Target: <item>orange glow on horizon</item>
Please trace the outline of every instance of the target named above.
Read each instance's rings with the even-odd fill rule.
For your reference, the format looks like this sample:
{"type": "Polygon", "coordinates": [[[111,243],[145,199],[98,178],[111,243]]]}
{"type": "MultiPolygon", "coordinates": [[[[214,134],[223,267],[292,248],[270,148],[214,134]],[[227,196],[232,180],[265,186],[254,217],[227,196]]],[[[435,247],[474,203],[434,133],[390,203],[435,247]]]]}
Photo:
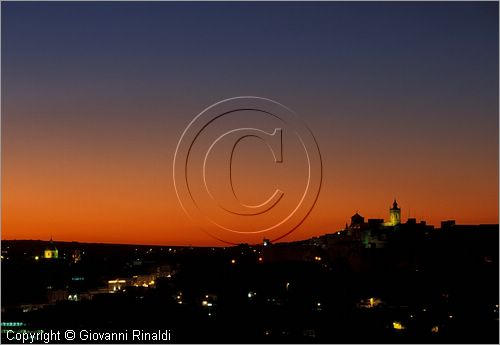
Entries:
{"type": "MultiPolygon", "coordinates": [[[[106,164],[104,157],[98,153],[92,158],[96,163],[83,159],[72,159],[60,162],[55,154],[48,164],[47,157],[25,161],[8,154],[3,175],[2,216],[2,239],[34,239],[66,241],[176,245],[221,246],[225,244],[214,239],[195,226],[179,205],[168,173],[172,169],[167,159],[162,164],[137,156],[130,159],[106,164]]],[[[357,211],[366,218],[387,218],[394,195],[401,206],[403,223],[410,216],[439,227],[441,220],[454,219],[460,224],[498,223],[498,202],[497,185],[491,186],[487,180],[476,181],[475,185],[462,184],[460,175],[448,178],[446,186],[441,173],[429,174],[432,184],[422,181],[426,178],[420,173],[387,179],[389,168],[372,171],[368,176],[344,166],[344,171],[337,169],[336,174],[326,172],[322,189],[317,204],[305,222],[294,232],[281,241],[299,240],[337,231],[350,221],[350,216],[357,211]],[[451,190],[470,197],[456,198],[451,190]],[[408,183],[418,177],[422,182],[417,185],[408,183]]],[[[257,176],[248,176],[249,180],[256,180],[257,176]]],[[[267,187],[261,192],[267,196],[267,187]]]]}

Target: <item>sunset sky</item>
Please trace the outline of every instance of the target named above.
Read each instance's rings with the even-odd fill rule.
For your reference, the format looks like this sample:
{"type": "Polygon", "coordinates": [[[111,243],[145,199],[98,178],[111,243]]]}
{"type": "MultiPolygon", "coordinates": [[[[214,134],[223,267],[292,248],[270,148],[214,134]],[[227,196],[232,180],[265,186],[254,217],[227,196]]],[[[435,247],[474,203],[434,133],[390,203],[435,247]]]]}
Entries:
{"type": "MultiPolygon", "coordinates": [[[[70,2],[66,3],[2,2],[2,239],[49,239],[71,241],[187,245],[223,245],[195,226],[177,201],[172,175],[174,152],[180,136],[191,120],[205,108],[226,98],[248,95],[270,98],[294,110],[315,135],[323,159],[323,183],[316,205],[305,222],[284,240],[291,241],[333,232],[342,227],[356,211],[368,218],[388,218],[389,209],[395,196],[401,206],[403,222],[410,216],[438,226],[441,220],[454,219],[459,223],[498,223],[499,122],[498,117],[498,2],[350,3],[266,3],[70,2]]],[[[274,181],[292,182],[294,175],[285,169],[276,170],[265,147],[246,142],[235,166],[235,178],[241,198],[255,204],[271,194],[274,181]]]]}

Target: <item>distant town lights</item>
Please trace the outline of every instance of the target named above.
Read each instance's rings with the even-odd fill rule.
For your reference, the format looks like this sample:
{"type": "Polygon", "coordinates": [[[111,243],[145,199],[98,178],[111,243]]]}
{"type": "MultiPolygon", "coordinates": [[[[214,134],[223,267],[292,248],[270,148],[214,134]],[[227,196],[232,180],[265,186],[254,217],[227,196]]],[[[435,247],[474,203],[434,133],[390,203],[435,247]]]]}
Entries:
{"type": "Polygon", "coordinates": [[[402,323],[398,321],[394,321],[393,324],[393,329],[398,330],[402,330],[406,329],[406,327],[402,325],[402,323]]]}
{"type": "Polygon", "coordinates": [[[119,283],[122,284],[126,282],[126,280],[119,279],[121,280],[116,279],[114,280],[109,280],[108,283],[111,284],[115,284],[119,283]]]}

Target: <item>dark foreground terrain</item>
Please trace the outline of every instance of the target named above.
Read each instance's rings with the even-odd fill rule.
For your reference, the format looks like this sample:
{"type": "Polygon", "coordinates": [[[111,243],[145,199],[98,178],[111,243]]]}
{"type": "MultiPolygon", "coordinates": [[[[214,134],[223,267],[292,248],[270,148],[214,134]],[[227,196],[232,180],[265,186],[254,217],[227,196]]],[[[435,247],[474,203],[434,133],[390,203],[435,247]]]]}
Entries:
{"type": "Polygon", "coordinates": [[[170,342],[298,342],[327,343],[389,342],[462,343],[466,342],[497,343],[499,331],[498,225],[480,229],[437,230],[427,235],[395,235],[384,248],[367,248],[354,241],[342,241],[319,245],[312,241],[262,246],[241,245],[227,248],[208,248],[108,245],[56,242],[58,259],[43,259],[46,241],[2,241],[2,341],[11,342],[6,337],[8,331],[87,330],[95,333],[131,331],[137,329],[148,331],[170,330],[170,342]]]}

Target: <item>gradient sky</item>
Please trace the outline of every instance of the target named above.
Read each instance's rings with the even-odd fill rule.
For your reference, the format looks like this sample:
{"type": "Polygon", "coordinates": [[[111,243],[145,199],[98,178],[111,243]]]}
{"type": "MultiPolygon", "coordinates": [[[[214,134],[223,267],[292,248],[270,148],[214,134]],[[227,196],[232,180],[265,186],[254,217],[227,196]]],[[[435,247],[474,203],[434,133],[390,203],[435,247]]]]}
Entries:
{"type": "MultiPolygon", "coordinates": [[[[368,218],[386,218],[394,196],[398,198],[404,220],[410,215],[437,225],[444,219],[456,219],[458,223],[498,223],[499,124],[498,119],[498,2],[351,3],[168,3],[158,2],[66,3],[2,2],[2,239],[49,239],[73,241],[193,245],[221,245],[194,226],[177,201],[172,178],[172,162],[177,141],[192,118],[209,105],[231,96],[252,95],[273,99],[293,109],[306,122],[317,139],[323,158],[323,185],[317,204],[305,222],[285,240],[302,239],[338,230],[356,210],[368,218]]],[[[255,169],[259,154],[240,162],[249,166],[236,178],[250,186],[262,185],[267,170],[255,169]]],[[[256,199],[254,187],[240,191],[243,198],[256,199]]]]}

